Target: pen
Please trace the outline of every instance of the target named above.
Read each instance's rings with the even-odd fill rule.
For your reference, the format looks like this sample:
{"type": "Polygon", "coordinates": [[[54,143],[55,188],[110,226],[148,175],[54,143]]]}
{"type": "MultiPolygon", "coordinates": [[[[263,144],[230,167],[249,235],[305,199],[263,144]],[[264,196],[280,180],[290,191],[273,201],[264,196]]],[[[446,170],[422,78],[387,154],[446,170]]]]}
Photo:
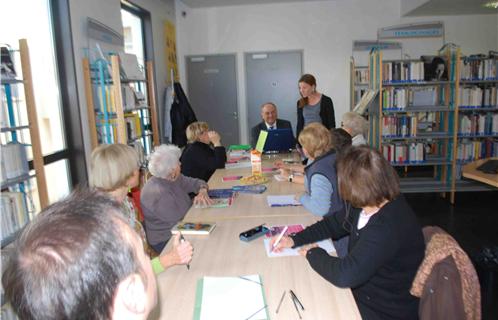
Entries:
{"type": "MultiPolygon", "coordinates": [[[[179,231],[180,236],[180,240],[182,243],[185,242],[185,239],[182,233],[179,231]]],[[[190,270],[190,266],[188,262],[186,266],[188,270],[190,270]]]]}
{"type": "Polygon", "coordinates": [[[304,311],[304,307],[300,301],[297,297],[295,293],[291,290],[290,289],[290,293],[295,301],[299,304],[302,310],[304,311]]]}
{"type": "Polygon", "coordinates": [[[277,308],[276,311],[277,315],[282,304],[284,297],[286,293],[285,289],[284,291],[281,298],[277,308]]]}
{"type": "Polygon", "coordinates": [[[285,226],[284,228],[277,238],[276,242],[273,245],[272,251],[274,250],[277,245],[278,245],[286,231],[287,231],[288,227],[289,226],[285,226]]]}
{"type": "Polygon", "coordinates": [[[297,306],[296,301],[292,296],[292,290],[291,292],[291,300],[292,300],[294,305],[299,317],[299,319],[303,319],[302,318],[297,306]]]}

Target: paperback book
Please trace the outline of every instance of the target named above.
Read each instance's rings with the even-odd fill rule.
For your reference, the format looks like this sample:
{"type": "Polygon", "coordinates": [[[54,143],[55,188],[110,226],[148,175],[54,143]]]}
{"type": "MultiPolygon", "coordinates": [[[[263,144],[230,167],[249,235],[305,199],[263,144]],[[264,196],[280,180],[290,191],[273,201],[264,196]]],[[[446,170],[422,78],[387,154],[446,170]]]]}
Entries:
{"type": "Polygon", "coordinates": [[[174,226],[172,230],[171,229],[172,234],[176,234],[180,232],[185,235],[208,235],[215,229],[216,225],[216,223],[212,222],[199,222],[195,223],[189,222],[181,222],[174,226]]]}

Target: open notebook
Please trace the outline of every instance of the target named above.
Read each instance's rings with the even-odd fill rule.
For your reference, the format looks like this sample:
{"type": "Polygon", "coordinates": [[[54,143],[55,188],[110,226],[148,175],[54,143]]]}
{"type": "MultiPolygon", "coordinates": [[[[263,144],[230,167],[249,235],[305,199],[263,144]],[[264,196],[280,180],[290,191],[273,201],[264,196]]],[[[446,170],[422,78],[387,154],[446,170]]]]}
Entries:
{"type": "Polygon", "coordinates": [[[269,319],[268,308],[265,297],[263,284],[259,275],[248,275],[244,276],[224,277],[204,277],[198,281],[197,285],[195,306],[194,313],[194,320],[229,320],[238,319],[265,320],[269,319]]]}

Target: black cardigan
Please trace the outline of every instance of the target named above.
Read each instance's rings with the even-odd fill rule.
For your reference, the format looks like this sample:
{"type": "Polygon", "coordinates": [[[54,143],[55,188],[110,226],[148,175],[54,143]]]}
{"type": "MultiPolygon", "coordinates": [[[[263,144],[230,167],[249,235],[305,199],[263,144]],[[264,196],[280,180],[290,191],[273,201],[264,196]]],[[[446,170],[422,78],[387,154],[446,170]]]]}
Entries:
{"type": "Polygon", "coordinates": [[[292,237],[295,243],[295,247],[329,238],[337,239],[350,234],[348,255],[341,259],[330,255],[320,247],[309,250],[306,257],[312,268],[324,278],[339,287],[351,288],[360,312],[363,319],[418,319],[418,299],[410,295],[409,291],[418,268],[424,257],[425,246],[422,231],[415,215],[402,196],[401,196],[382,207],[379,212],[372,216],[366,226],[359,230],[357,228],[360,210],[354,208],[348,219],[351,223],[345,222],[346,216],[345,211],[326,217],[321,221],[314,224],[292,237]],[[349,233],[342,225],[348,226],[349,233]]]}
{"type": "Polygon", "coordinates": [[[186,146],[180,158],[181,166],[181,173],[186,176],[201,179],[207,182],[216,169],[224,168],[226,160],[226,152],[223,146],[211,148],[210,145],[197,141],[186,146]]]}
{"type": "MultiPolygon", "coordinates": [[[[323,94],[320,101],[320,115],[323,125],[329,130],[336,127],[335,119],[335,115],[333,103],[331,98],[323,94]]],[[[298,100],[297,111],[297,120],[296,137],[297,139],[304,126],[303,108],[299,107],[299,102],[298,100]]]]}

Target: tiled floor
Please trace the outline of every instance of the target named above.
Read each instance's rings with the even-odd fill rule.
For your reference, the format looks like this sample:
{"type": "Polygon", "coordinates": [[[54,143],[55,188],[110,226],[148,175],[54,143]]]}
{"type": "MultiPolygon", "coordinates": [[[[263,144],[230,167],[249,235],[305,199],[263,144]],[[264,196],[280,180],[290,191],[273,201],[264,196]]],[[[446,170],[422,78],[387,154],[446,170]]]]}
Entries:
{"type": "MultiPolygon", "coordinates": [[[[486,247],[498,249],[498,192],[470,192],[466,193],[457,193],[455,205],[451,205],[448,200],[443,199],[437,194],[404,194],[419,218],[422,225],[436,225],[446,230],[457,240],[462,248],[473,258],[477,256],[486,247]]],[[[481,272],[478,267],[481,286],[483,319],[498,319],[498,271],[493,272],[481,272]]]]}

